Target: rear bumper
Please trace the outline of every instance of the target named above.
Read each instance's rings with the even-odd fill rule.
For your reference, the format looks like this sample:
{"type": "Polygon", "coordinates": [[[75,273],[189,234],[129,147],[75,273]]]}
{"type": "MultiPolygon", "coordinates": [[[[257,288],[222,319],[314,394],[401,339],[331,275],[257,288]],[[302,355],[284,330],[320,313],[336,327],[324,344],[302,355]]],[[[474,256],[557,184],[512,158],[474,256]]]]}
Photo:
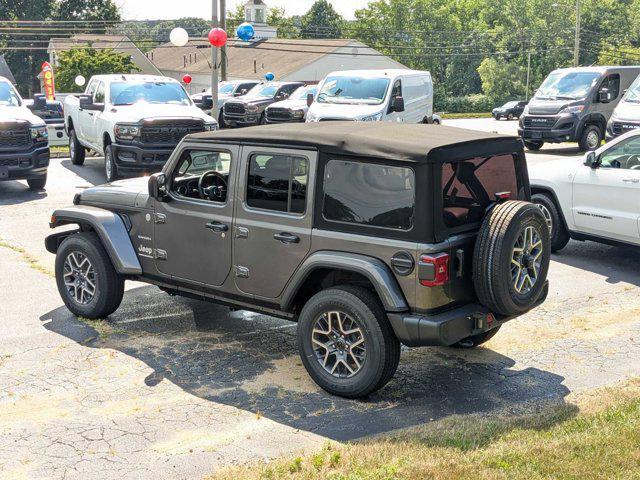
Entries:
{"type": "Polygon", "coordinates": [[[177,145],[173,145],[158,147],[149,147],[142,145],[129,145],[116,143],[112,145],[114,159],[119,171],[122,173],[143,171],[148,172],[155,172],[160,171],[177,145]]]}
{"type": "MultiPolygon", "coordinates": [[[[506,317],[495,314],[480,304],[471,304],[435,315],[418,315],[403,313],[388,313],[387,315],[398,338],[403,344],[413,347],[424,346],[450,346],[466,338],[483,333],[498,327],[515,317],[506,317]]],[[[545,301],[548,294],[549,285],[547,280],[539,298],[533,308],[537,307],[545,301]]]]}
{"type": "Polygon", "coordinates": [[[50,151],[48,146],[44,146],[24,152],[0,152],[0,180],[34,179],[42,177],[46,174],[50,159],[50,151]]]}

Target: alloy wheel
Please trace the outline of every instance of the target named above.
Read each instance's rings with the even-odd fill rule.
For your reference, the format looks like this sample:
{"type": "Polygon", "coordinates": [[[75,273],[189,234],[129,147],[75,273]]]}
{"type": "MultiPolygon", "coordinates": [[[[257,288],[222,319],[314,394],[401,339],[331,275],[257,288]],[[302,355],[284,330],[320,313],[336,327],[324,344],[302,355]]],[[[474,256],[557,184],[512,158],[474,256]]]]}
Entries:
{"type": "Polygon", "coordinates": [[[541,211],[542,212],[548,227],[550,236],[553,234],[553,219],[551,213],[547,207],[545,205],[541,204],[537,204],[538,207],[541,211]]]}
{"type": "Polygon", "coordinates": [[[70,156],[72,159],[75,158],[75,133],[71,133],[70,137],[69,138],[69,144],[70,156]]]}
{"type": "Polygon", "coordinates": [[[520,233],[517,238],[512,252],[511,261],[511,274],[512,284],[515,291],[520,294],[528,294],[537,283],[540,270],[543,251],[543,246],[541,237],[538,231],[532,226],[526,226],[520,233]]]}
{"type": "Polygon", "coordinates": [[[366,350],[364,334],[357,322],[348,314],[338,311],[331,311],[323,314],[316,320],[312,333],[312,345],[317,360],[326,372],[337,378],[351,378],[361,370],[366,358],[366,350]]]}
{"type": "Polygon", "coordinates": [[[76,251],[70,253],[66,258],[64,264],[64,284],[70,297],[78,304],[85,305],[91,302],[96,293],[97,281],[95,270],[92,264],[84,253],[76,251]]]}
{"type": "Polygon", "coordinates": [[[113,168],[112,163],[111,154],[108,149],[105,153],[105,172],[108,180],[112,179],[112,170],[113,168]]]}
{"type": "Polygon", "coordinates": [[[597,131],[595,130],[591,130],[587,135],[587,144],[589,148],[590,149],[594,149],[598,147],[600,143],[600,137],[597,131]]]}

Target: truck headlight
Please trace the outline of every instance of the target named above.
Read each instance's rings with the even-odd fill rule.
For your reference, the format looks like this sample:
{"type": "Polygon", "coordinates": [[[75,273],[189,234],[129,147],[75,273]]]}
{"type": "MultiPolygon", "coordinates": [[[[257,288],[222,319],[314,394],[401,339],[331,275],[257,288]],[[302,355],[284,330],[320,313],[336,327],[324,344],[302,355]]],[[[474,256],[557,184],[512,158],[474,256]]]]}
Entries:
{"type": "Polygon", "coordinates": [[[46,126],[31,126],[30,129],[31,139],[36,143],[44,142],[48,141],[48,131],[46,126]]]}
{"type": "Polygon", "coordinates": [[[114,132],[116,139],[123,140],[131,141],[140,136],[140,126],[136,125],[116,124],[114,128],[114,132]]]}
{"type": "Polygon", "coordinates": [[[258,106],[249,104],[250,105],[246,105],[246,112],[251,113],[256,113],[259,111],[259,107],[258,106]]]}
{"type": "Polygon", "coordinates": [[[305,115],[305,111],[303,110],[294,110],[292,113],[293,118],[300,119],[304,117],[305,115]]]}
{"type": "Polygon", "coordinates": [[[559,113],[564,114],[575,114],[579,113],[583,111],[585,107],[584,105],[575,105],[571,106],[568,106],[562,109],[559,113]]]}
{"type": "Polygon", "coordinates": [[[372,122],[381,121],[383,116],[383,112],[382,111],[373,115],[367,116],[361,118],[360,121],[365,122],[372,122]]]}
{"type": "Polygon", "coordinates": [[[205,123],[204,126],[204,131],[214,131],[218,129],[217,123],[205,123]]]}

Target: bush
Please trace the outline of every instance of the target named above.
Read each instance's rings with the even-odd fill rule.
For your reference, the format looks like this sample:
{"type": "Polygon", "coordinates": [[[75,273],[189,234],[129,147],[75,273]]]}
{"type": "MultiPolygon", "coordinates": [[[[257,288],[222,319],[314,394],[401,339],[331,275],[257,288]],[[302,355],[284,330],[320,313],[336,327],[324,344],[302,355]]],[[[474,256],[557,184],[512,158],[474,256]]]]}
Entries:
{"type": "Polygon", "coordinates": [[[451,97],[447,96],[441,97],[436,97],[434,100],[434,111],[438,112],[459,113],[473,113],[490,112],[496,105],[494,100],[483,94],[476,94],[462,97],[451,97]]]}

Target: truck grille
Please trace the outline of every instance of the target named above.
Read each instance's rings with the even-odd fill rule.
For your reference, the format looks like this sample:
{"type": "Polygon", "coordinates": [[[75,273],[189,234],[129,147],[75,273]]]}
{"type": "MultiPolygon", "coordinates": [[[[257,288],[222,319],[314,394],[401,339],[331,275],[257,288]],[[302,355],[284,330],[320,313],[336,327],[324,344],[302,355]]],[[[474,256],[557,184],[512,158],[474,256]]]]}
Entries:
{"type": "Polygon", "coordinates": [[[275,121],[290,121],[292,118],[292,114],[291,110],[283,108],[268,108],[266,114],[268,120],[275,121]]]}
{"type": "Polygon", "coordinates": [[[617,135],[622,134],[635,129],[639,129],[640,128],[640,124],[625,123],[615,122],[612,126],[613,133],[617,135]]]}
{"type": "Polygon", "coordinates": [[[245,113],[245,107],[243,104],[237,103],[227,103],[224,107],[224,112],[229,114],[240,115],[246,114],[245,113]]]}
{"type": "Polygon", "coordinates": [[[535,128],[544,129],[551,129],[555,124],[558,118],[554,117],[537,117],[539,116],[532,117],[528,116],[524,118],[523,123],[525,127],[530,128],[537,129],[535,128]]]}
{"type": "Polygon", "coordinates": [[[31,135],[28,128],[21,128],[17,129],[0,129],[0,149],[21,148],[29,148],[31,145],[31,135]]]}
{"type": "Polygon", "coordinates": [[[181,141],[183,137],[189,134],[196,133],[204,131],[204,127],[201,123],[195,124],[185,124],[176,123],[169,125],[162,125],[146,126],[142,128],[141,135],[141,142],[147,144],[155,144],[176,145],[181,141]]]}

